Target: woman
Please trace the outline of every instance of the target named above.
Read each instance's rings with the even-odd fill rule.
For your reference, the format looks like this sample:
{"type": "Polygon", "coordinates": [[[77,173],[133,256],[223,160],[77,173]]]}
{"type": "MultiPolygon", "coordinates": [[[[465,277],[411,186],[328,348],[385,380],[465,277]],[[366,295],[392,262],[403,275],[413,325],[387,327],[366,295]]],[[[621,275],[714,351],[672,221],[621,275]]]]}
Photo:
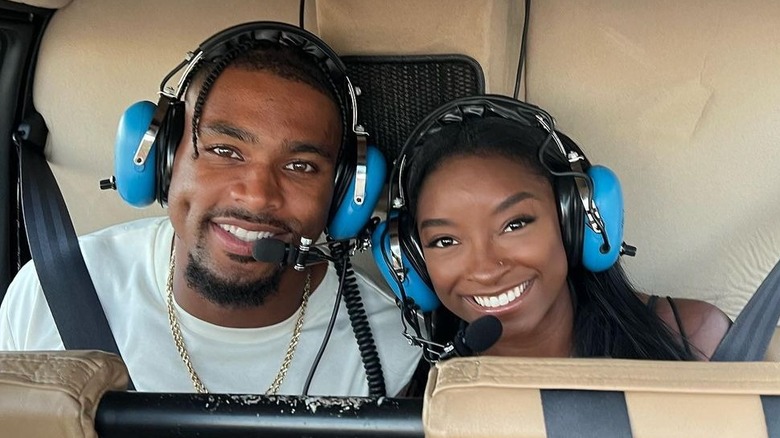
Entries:
{"type": "MultiPolygon", "coordinates": [[[[587,179],[564,159],[564,152],[575,151],[583,160],[583,171],[590,167],[578,147],[563,134],[551,135],[552,119],[534,117],[535,107],[500,97],[485,97],[454,105],[442,112],[405,150],[404,169],[399,179],[409,227],[400,227],[402,237],[419,246],[423,276],[446,308],[467,324],[484,315],[495,315],[503,325],[502,336],[484,354],[506,356],[556,357],[603,357],[671,360],[708,360],[731,325],[728,317],[713,305],[699,300],[658,298],[637,291],[629,282],[618,261],[599,273],[587,268],[571,240],[571,222],[584,225],[582,212],[572,213],[563,198],[571,196],[563,181],[575,188],[577,178],[587,179]]],[[[576,198],[576,208],[583,211],[583,204],[576,198]]]]}

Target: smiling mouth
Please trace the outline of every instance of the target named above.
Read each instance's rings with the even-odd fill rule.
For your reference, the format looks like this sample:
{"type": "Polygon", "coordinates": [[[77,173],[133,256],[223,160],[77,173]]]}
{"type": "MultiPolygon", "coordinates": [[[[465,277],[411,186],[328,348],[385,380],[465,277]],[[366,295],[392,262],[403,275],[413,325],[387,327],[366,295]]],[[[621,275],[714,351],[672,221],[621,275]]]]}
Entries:
{"type": "Polygon", "coordinates": [[[266,231],[250,231],[239,227],[234,225],[219,224],[218,226],[238,239],[247,242],[254,242],[261,239],[272,237],[276,234],[266,231]]]}
{"type": "Polygon", "coordinates": [[[523,294],[532,283],[532,280],[528,280],[513,288],[498,295],[484,296],[473,296],[472,299],[480,306],[486,308],[494,308],[501,307],[513,302],[523,295],[523,294]]]}

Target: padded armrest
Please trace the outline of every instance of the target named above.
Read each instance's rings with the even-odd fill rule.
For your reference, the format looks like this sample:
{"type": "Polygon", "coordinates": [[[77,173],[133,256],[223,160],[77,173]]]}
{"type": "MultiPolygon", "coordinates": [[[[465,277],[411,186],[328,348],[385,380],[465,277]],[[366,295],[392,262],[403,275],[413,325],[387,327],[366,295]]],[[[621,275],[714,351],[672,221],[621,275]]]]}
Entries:
{"type": "Polygon", "coordinates": [[[600,436],[593,430],[601,427],[612,432],[604,436],[660,437],[767,437],[769,432],[780,433],[780,364],[771,362],[719,363],[625,360],[609,359],[550,359],[482,357],[478,358],[455,358],[431,369],[423,406],[423,423],[426,437],[507,437],[600,436]],[[616,424],[625,422],[625,435],[603,424],[616,424]],[[561,403],[561,395],[571,394],[573,403],[561,403]],[[619,403],[610,405],[608,398],[619,403]]]}
{"type": "Polygon", "coordinates": [[[74,437],[97,438],[94,426],[94,418],[100,399],[106,391],[127,389],[128,373],[124,364],[118,356],[98,351],[59,351],[55,352],[0,352],[0,430],[3,436],[14,437],[35,437],[68,438],[74,437]]]}

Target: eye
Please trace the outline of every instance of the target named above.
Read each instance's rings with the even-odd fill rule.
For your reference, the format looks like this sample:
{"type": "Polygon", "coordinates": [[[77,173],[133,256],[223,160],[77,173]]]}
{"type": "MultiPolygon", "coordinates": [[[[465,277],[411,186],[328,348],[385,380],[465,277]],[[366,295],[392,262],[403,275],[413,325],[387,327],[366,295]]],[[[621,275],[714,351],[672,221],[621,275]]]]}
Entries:
{"type": "Polygon", "coordinates": [[[284,168],[290,170],[297,172],[308,173],[313,173],[318,169],[309,162],[297,161],[287,164],[284,168]]]}
{"type": "Polygon", "coordinates": [[[442,237],[431,240],[426,246],[429,248],[444,248],[456,245],[458,245],[460,242],[451,237],[442,237]]]}
{"type": "Polygon", "coordinates": [[[217,156],[224,158],[235,159],[235,160],[244,161],[244,158],[234,149],[230,147],[221,145],[207,147],[206,149],[207,151],[217,156]]]}
{"type": "Polygon", "coordinates": [[[535,218],[526,216],[511,220],[502,231],[503,233],[507,233],[515,231],[524,228],[528,225],[534,222],[535,218]]]}

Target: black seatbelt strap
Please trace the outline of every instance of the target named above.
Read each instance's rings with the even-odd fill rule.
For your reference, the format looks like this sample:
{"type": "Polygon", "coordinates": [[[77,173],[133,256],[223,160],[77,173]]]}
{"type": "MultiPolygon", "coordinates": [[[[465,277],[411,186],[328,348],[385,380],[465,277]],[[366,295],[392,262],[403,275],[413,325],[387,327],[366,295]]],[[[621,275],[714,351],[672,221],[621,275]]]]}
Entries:
{"type": "MultiPolygon", "coordinates": [[[[56,325],[66,349],[71,350],[95,349],[117,354],[121,356],[83,258],[72,222],[55,178],[44,156],[45,135],[35,141],[29,141],[31,128],[26,124],[14,137],[19,153],[23,218],[31,254],[44,293],[56,325]]],[[[135,388],[130,380],[129,389],[135,388]]]]}
{"type": "Polygon", "coordinates": [[[762,361],[780,318],[780,262],[778,262],[770,272],[740,313],[711,358],[712,361],[762,361]]]}
{"type": "Polygon", "coordinates": [[[541,389],[541,398],[547,438],[632,438],[632,431],[624,392],[620,391],[557,390],[551,389],[541,389]]]}
{"type": "Polygon", "coordinates": [[[764,417],[766,422],[768,437],[771,438],[776,438],[780,437],[780,396],[761,395],[762,406],[764,413],[764,417]]]}

